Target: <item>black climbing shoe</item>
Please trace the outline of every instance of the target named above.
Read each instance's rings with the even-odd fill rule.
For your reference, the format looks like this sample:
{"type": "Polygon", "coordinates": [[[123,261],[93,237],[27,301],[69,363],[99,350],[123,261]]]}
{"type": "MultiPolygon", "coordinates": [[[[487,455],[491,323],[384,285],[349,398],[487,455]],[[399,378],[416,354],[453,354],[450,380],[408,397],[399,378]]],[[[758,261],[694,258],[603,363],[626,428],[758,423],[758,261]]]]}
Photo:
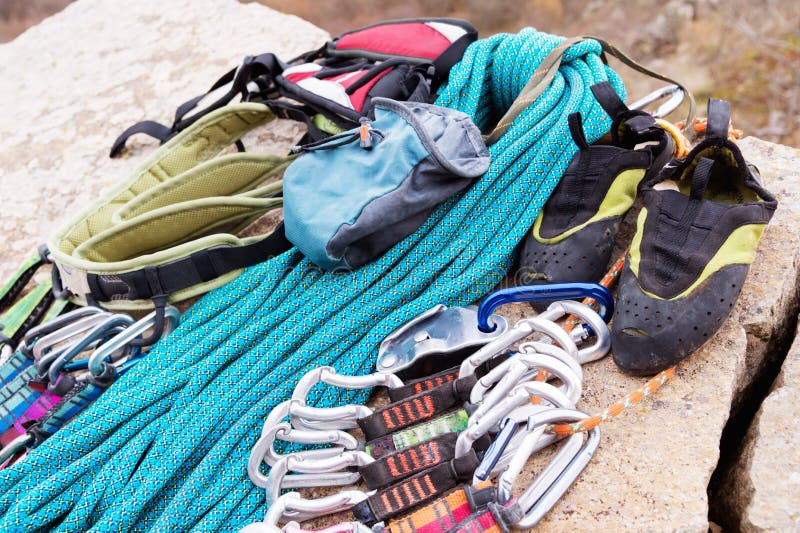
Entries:
{"type": "Polygon", "coordinates": [[[640,184],[646,177],[653,177],[673,156],[674,140],[647,112],[627,109],[609,83],[604,82],[591,87],[595,97],[612,119],[611,144],[589,145],[585,139],[580,115],[576,113],[569,116],[569,126],[574,141],[579,149],[562,178],[537,218],[531,232],[526,238],[520,254],[520,277],[523,284],[599,281],[604,274],[610,259],[615,236],[623,217],[633,204],[640,184]]]}
{"type": "Polygon", "coordinates": [[[758,183],[757,170],[746,163],[738,147],[728,139],[730,109],[727,102],[713,99],[709,101],[706,138],[692,150],[686,158],[670,162],[654,180],[643,183],[641,193],[643,204],[625,267],[621,274],[617,305],[612,332],[612,351],[615,362],[623,371],[638,375],[649,375],[671,367],[691,354],[713,335],[730,313],[738,296],[762,233],[777,207],[776,199],[758,183]]]}

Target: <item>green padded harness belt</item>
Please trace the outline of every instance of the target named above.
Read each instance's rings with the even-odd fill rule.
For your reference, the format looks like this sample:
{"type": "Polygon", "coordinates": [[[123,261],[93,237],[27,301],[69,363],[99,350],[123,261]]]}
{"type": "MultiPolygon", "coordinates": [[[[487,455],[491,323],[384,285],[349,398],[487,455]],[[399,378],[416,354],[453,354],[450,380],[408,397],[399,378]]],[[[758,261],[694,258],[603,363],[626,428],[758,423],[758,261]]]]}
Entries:
{"type": "Polygon", "coordinates": [[[177,302],[209,291],[231,280],[244,268],[264,261],[289,249],[281,226],[271,234],[240,238],[235,235],[264,214],[282,206],[282,182],[276,179],[294,158],[252,153],[220,153],[249,131],[276,118],[264,104],[242,103],[227,106],[209,114],[175,137],[154,153],[131,177],[107,191],[101,199],[86,208],[51,236],[48,246],[58,274],[56,281],[76,304],[97,303],[109,309],[130,310],[162,306],[166,301],[177,302]]]}

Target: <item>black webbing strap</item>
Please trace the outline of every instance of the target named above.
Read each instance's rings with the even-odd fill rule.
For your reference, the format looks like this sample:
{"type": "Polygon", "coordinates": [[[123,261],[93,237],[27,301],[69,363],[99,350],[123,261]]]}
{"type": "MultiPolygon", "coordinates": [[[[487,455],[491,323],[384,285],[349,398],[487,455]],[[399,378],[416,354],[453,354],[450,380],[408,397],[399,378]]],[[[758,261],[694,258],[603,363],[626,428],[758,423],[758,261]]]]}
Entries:
{"type": "Polygon", "coordinates": [[[398,402],[402,400],[422,393],[452,382],[458,379],[460,367],[454,367],[435,374],[421,378],[408,382],[403,386],[398,388],[388,389],[388,396],[392,402],[398,402]]]}
{"type": "MultiPolygon", "coordinates": [[[[455,458],[455,450],[458,432],[451,432],[413,446],[382,457],[374,462],[359,468],[361,476],[369,489],[377,489],[427,469],[447,462],[455,458]]],[[[484,435],[473,443],[473,449],[479,452],[485,451],[491,444],[491,439],[488,435],[484,435]]]]}
{"type": "Polygon", "coordinates": [[[176,292],[193,286],[213,280],[227,273],[254,265],[281,254],[290,249],[292,245],[286,238],[282,222],[272,234],[256,242],[241,247],[221,246],[200,251],[183,258],[160,265],[147,267],[134,271],[110,275],[88,273],[87,278],[91,297],[98,302],[117,300],[146,300],[176,292]]]}
{"type": "Polygon", "coordinates": [[[605,82],[600,82],[591,86],[590,88],[596,100],[601,106],[612,120],[630,110],[620,98],[609,82],[605,82]]]}
{"type": "Polygon", "coordinates": [[[449,73],[453,66],[461,60],[468,46],[477,40],[478,34],[477,30],[470,30],[455,41],[441,54],[433,61],[433,75],[431,83],[431,93],[435,92],[440,86],[448,80],[449,73]]]}
{"type": "Polygon", "coordinates": [[[122,132],[116,139],[112,145],[109,156],[113,158],[118,156],[124,148],[127,141],[132,135],[143,134],[158,140],[162,145],[175,133],[172,128],[151,120],[146,120],[134,124],[122,132]]]}
{"type": "Polygon", "coordinates": [[[420,394],[414,395],[376,410],[370,415],[356,420],[362,430],[367,442],[428,420],[469,399],[470,393],[478,378],[475,374],[456,380],[420,394]]]}
{"type": "MultiPolygon", "coordinates": [[[[409,397],[435,388],[457,380],[459,376],[460,365],[439,372],[406,382],[404,386],[388,390],[388,396],[392,402],[397,402],[409,397]]],[[[483,376],[491,370],[504,362],[508,358],[508,354],[499,354],[481,365],[475,369],[475,375],[479,378],[483,376]]]]}
{"type": "Polygon", "coordinates": [[[207,114],[228,104],[239,94],[244,102],[250,98],[250,93],[247,85],[254,81],[258,84],[260,91],[266,91],[272,84],[274,77],[283,71],[284,66],[274,54],[267,53],[256,56],[247,56],[239,67],[228,72],[216,81],[206,93],[195,97],[177,107],[172,126],[168,126],[152,121],[145,121],[135,124],[128,128],[114,141],[110,153],[110,157],[115,157],[119,155],[130,137],[136,134],[147,134],[163,143],[207,114]],[[206,107],[187,117],[207,95],[230,83],[228,91],[206,107]]]}
{"type": "Polygon", "coordinates": [[[456,487],[463,481],[471,478],[480,461],[472,449],[468,454],[423,471],[398,483],[379,491],[354,507],[352,509],[354,517],[361,522],[371,526],[377,523],[399,515],[456,487]]]}
{"type": "Polygon", "coordinates": [[[578,112],[569,114],[568,119],[568,125],[573,141],[580,150],[589,150],[589,144],[586,138],[582,123],[582,115],[578,112]]]}
{"type": "Polygon", "coordinates": [[[314,124],[311,117],[316,113],[312,109],[306,106],[300,106],[289,103],[285,101],[275,100],[268,100],[263,102],[274,113],[277,118],[288,119],[303,123],[307,128],[307,132],[304,136],[304,140],[297,144],[304,144],[307,142],[317,142],[326,138],[330,135],[322,131],[314,124]]]}
{"type": "Polygon", "coordinates": [[[584,38],[593,39],[600,43],[605,53],[614,57],[629,68],[658,80],[668,83],[676,85],[684,92],[685,97],[689,103],[689,107],[685,124],[686,131],[691,134],[693,121],[694,121],[696,110],[696,104],[692,93],[682,84],[673,79],[658,73],[643,66],[631,59],[624,53],[614,46],[605,40],[601,38],[589,36],[584,38]]]}
{"type": "Polygon", "coordinates": [[[591,90],[595,98],[612,120],[611,132],[614,144],[622,144],[628,132],[632,132],[636,136],[638,143],[647,138],[667,137],[667,135],[651,115],[643,110],[630,110],[619,97],[609,82],[605,81],[592,85],[591,90]]]}

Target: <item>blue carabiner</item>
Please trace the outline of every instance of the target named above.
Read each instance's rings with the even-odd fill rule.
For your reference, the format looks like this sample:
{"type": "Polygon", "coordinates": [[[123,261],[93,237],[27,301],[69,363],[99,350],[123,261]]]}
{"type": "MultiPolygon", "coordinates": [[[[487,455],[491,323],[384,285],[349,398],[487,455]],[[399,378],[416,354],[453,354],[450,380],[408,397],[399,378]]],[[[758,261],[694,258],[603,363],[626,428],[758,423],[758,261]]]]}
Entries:
{"type": "Polygon", "coordinates": [[[493,331],[495,326],[489,324],[489,318],[497,307],[509,303],[528,301],[546,301],[567,300],[589,298],[595,299],[600,305],[600,315],[605,322],[609,322],[614,312],[614,300],[609,290],[601,285],[594,283],[575,282],[573,283],[543,284],[522,286],[498,290],[488,295],[481,303],[478,310],[478,327],[483,332],[493,331]]]}

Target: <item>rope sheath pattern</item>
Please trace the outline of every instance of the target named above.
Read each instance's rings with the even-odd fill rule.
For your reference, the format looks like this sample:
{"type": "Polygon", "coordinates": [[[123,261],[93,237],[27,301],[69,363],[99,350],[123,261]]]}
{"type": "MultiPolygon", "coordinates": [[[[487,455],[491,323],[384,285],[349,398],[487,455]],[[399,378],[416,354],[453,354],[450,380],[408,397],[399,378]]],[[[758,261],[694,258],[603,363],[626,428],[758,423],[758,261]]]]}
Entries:
{"type": "MultiPolygon", "coordinates": [[[[601,46],[591,39],[570,47],[553,82],[491,148],[491,169],[465,193],[440,205],[421,228],[374,262],[353,273],[323,273],[295,250],[251,268],[225,286],[210,293],[187,312],[177,330],[157,344],[149,354],[83,414],[28,455],[24,461],[0,473],[0,531],[30,531],[43,528],[58,531],[233,531],[264,516],[264,493],[249,482],[245,467],[250,449],[269,410],[290,395],[297,376],[318,365],[333,365],[342,375],[371,373],[378,343],[395,328],[436,304],[465,305],[477,300],[499,282],[510,267],[515,246],[527,232],[576,151],[567,129],[567,115],[581,111],[588,139],[593,142],[609,129],[609,122],[588,88],[608,79],[624,99],[623,83],[600,59],[601,46]]],[[[518,34],[501,34],[475,42],[452,70],[436,104],[467,112],[484,132],[508,109],[542,60],[563,39],[527,28],[518,34]]],[[[325,407],[365,401],[370,392],[318,387],[309,397],[309,404],[325,407]]]]}

